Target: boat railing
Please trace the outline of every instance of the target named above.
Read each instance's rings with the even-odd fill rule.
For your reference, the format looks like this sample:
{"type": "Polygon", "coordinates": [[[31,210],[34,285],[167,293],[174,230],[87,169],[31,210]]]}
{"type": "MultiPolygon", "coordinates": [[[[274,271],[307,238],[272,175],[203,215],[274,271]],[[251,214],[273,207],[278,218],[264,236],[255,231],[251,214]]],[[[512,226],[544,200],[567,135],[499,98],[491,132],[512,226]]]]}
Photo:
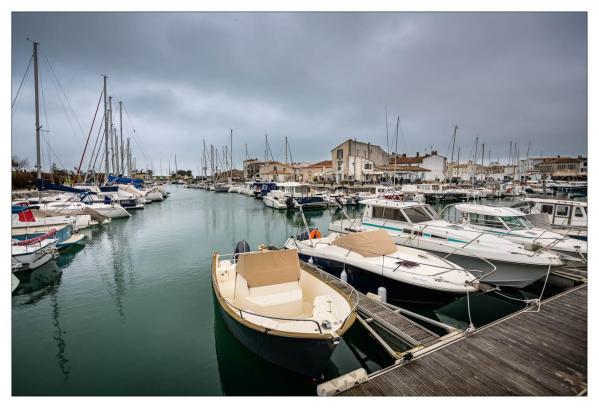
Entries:
{"type": "MultiPolygon", "coordinates": [[[[239,308],[228,301],[221,295],[221,298],[228,306],[237,311],[242,319],[247,320],[244,316],[244,314],[274,320],[315,323],[315,324],[320,334],[323,334],[321,326],[319,322],[313,319],[297,318],[287,318],[271,316],[260,314],[239,308]]],[[[231,264],[236,265],[238,254],[218,254],[216,259],[217,265],[224,260],[231,262],[231,264]]],[[[342,327],[355,310],[357,307],[357,299],[349,314],[343,319],[342,327]]],[[[354,288],[348,285],[355,293],[356,300],[358,295],[354,288]]],[[[234,279],[236,280],[237,271],[235,267],[235,275],[234,279]]],[[[317,268],[313,268],[320,272],[317,268]]]]}

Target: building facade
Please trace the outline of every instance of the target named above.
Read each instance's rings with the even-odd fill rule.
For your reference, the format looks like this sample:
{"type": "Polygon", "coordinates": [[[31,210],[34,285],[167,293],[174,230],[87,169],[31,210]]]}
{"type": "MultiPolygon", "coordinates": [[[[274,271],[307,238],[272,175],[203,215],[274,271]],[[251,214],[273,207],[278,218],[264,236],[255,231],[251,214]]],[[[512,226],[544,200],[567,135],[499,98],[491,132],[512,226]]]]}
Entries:
{"type": "Polygon", "coordinates": [[[380,146],[349,139],[331,150],[332,166],[334,176],[336,182],[352,181],[372,181],[376,178],[380,172],[374,168],[377,166],[382,166],[388,164],[389,155],[380,146]]]}

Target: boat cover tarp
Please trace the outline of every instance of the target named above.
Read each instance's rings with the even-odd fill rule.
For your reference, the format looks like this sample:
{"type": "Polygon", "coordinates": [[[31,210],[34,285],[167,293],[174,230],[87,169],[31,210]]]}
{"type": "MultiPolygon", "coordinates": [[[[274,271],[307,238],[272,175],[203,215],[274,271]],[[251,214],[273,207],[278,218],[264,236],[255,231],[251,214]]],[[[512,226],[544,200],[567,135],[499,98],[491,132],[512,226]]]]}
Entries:
{"type": "Polygon", "coordinates": [[[365,257],[373,257],[394,254],[397,250],[396,246],[391,236],[386,231],[380,230],[374,230],[372,231],[366,231],[344,235],[336,239],[333,243],[335,245],[355,252],[365,257]]]}
{"type": "Polygon", "coordinates": [[[251,252],[238,254],[237,271],[248,282],[248,287],[255,287],[273,285],[297,281],[300,279],[300,269],[297,249],[290,249],[290,250],[251,252]]]}
{"type": "Polygon", "coordinates": [[[144,184],[144,180],[135,178],[123,177],[119,177],[111,175],[108,175],[108,183],[111,184],[132,184],[136,187],[140,187],[144,184]]]}
{"type": "Polygon", "coordinates": [[[88,189],[80,189],[72,187],[51,183],[41,179],[37,179],[37,187],[39,191],[52,190],[65,192],[69,192],[77,194],[85,193],[89,193],[91,191],[88,189]]]}

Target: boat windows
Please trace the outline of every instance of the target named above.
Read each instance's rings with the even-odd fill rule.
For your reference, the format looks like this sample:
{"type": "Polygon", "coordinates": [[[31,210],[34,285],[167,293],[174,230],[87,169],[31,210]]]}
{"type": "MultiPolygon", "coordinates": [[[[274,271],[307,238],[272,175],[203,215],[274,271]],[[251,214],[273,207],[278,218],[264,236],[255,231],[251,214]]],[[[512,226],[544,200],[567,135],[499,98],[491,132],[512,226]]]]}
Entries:
{"type": "Polygon", "coordinates": [[[569,213],[569,206],[565,205],[557,205],[556,208],[556,216],[567,217],[569,213]]]}
{"type": "Polygon", "coordinates": [[[377,218],[390,220],[402,222],[408,222],[404,216],[399,208],[395,208],[383,207],[373,206],[372,218],[377,218]]]}
{"type": "Polygon", "coordinates": [[[433,220],[431,216],[421,207],[411,207],[403,209],[404,213],[407,218],[413,223],[417,223],[429,221],[433,220]]]}
{"type": "Polygon", "coordinates": [[[433,220],[438,220],[442,218],[438,215],[438,214],[431,206],[427,204],[424,207],[427,211],[433,220]]]}
{"type": "Polygon", "coordinates": [[[544,213],[552,215],[553,213],[553,205],[547,204],[543,204],[541,207],[541,213],[544,213]]]}
{"type": "Polygon", "coordinates": [[[574,216],[577,217],[582,217],[584,216],[581,207],[575,207],[575,212],[574,216]]]}
{"type": "Polygon", "coordinates": [[[521,217],[513,216],[506,216],[501,218],[510,229],[515,229],[532,228],[532,225],[530,224],[525,220],[521,217]]]}
{"type": "Polygon", "coordinates": [[[469,218],[470,216],[470,223],[474,225],[478,225],[490,228],[494,228],[505,229],[504,225],[498,217],[494,216],[478,214],[474,213],[470,213],[469,218]]]}

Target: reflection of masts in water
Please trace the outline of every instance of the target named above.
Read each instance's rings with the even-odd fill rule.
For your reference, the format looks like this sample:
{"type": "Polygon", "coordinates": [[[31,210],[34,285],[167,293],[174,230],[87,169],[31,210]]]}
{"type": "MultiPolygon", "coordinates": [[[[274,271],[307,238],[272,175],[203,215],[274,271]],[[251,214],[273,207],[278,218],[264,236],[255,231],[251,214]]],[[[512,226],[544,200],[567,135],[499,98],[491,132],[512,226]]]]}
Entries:
{"type": "Polygon", "coordinates": [[[70,372],[70,367],[69,360],[65,356],[66,343],[62,335],[66,333],[61,327],[59,320],[59,311],[60,309],[57,300],[57,291],[55,287],[50,294],[50,300],[52,308],[52,324],[55,328],[55,332],[53,338],[56,342],[58,350],[57,355],[58,363],[61,371],[64,375],[66,379],[70,372]]]}

